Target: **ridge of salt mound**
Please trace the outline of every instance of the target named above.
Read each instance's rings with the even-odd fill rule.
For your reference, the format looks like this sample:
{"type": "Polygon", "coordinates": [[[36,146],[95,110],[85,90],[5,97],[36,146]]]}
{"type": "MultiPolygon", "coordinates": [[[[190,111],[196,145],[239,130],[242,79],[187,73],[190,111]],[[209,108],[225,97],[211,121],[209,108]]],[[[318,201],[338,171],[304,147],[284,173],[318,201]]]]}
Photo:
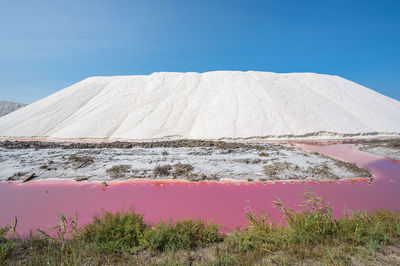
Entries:
{"type": "Polygon", "coordinates": [[[147,75],[103,77],[92,77],[84,80],[1,118],[0,119],[0,136],[17,138],[24,137],[33,137],[55,139],[107,139],[138,140],[168,138],[211,139],[250,138],[259,137],[280,138],[303,137],[316,138],[322,135],[341,137],[369,135],[400,135],[400,102],[355,83],[337,76],[311,73],[293,73],[283,74],[267,72],[216,71],[201,73],[184,73],[164,72],[147,75]]]}

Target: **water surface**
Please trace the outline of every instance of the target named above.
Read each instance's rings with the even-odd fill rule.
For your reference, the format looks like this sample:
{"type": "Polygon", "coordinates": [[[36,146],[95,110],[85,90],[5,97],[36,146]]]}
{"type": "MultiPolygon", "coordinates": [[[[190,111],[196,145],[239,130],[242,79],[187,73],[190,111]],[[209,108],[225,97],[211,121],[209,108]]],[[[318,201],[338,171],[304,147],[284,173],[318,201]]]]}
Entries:
{"type": "Polygon", "coordinates": [[[359,166],[367,168],[373,173],[375,179],[372,183],[367,179],[312,182],[289,182],[283,181],[263,183],[257,182],[253,183],[205,182],[194,183],[170,181],[128,181],[110,182],[106,189],[100,182],[80,183],[73,181],[34,181],[24,184],[13,182],[0,182],[0,226],[12,222],[14,215],[18,217],[18,233],[23,235],[37,228],[48,229],[56,224],[58,214],[62,213],[67,216],[78,214],[80,224],[90,222],[93,214],[98,213],[103,209],[113,211],[120,210],[123,206],[127,207],[134,205],[137,211],[145,214],[145,220],[153,223],[171,218],[178,219],[185,217],[199,217],[205,220],[213,220],[227,230],[236,228],[246,223],[245,214],[247,210],[262,211],[270,214],[274,219],[279,217],[278,210],[272,207],[272,201],[279,197],[288,206],[298,210],[298,205],[301,201],[305,186],[310,186],[327,201],[331,202],[334,207],[334,213],[338,218],[347,210],[355,210],[364,209],[370,211],[382,208],[393,210],[400,210],[400,162],[359,151],[354,144],[317,145],[313,144],[298,144],[297,147],[310,151],[316,151],[335,158],[357,163],[359,166]]]}

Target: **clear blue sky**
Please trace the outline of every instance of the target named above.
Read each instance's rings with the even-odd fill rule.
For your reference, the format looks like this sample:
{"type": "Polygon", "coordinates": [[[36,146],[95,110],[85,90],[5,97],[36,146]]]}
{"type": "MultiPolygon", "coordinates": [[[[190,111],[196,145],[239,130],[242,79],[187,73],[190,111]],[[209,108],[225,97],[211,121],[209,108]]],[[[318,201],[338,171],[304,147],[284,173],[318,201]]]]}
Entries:
{"type": "Polygon", "coordinates": [[[0,6],[0,99],[28,103],[35,101],[89,76],[102,75],[148,74],[159,71],[200,72],[215,70],[254,70],[280,72],[313,72],[340,75],[400,101],[400,1],[370,0],[301,1],[297,0],[254,1],[250,0],[231,1],[145,0],[141,1],[129,0],[24,0],[12,1],[2,0],[0,6]]]}

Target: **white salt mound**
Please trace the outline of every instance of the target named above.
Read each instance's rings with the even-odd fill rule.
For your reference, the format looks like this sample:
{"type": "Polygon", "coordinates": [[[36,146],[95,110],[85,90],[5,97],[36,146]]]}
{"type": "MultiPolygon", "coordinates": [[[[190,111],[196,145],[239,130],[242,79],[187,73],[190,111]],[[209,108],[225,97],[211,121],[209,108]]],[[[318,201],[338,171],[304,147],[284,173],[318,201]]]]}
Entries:
{"type": "Polygon", "coordinates": [[[25,106],[25,104],[11,102],[5,101],[0,101],[0,117],[1,117],[10,113],[16,110],[25,106]]]}
{"type": "Polygon", "coordinates": [[[368,135],[400,135],[400,102],[380,94],[365,87],[337,76],[308,73],[298,73],[282,74],[266,72],[215,71],[203,73],[154,73],[150,75],[99,77],[91,77],[1,118],[0,119],[0,137],[42,137],[54,139],[114,139],[137,140],[171,137],[180,138],[204,139],[268,137],[273,138],[308,137],[313,138],[322,135],[341,137],[368,135]]]}

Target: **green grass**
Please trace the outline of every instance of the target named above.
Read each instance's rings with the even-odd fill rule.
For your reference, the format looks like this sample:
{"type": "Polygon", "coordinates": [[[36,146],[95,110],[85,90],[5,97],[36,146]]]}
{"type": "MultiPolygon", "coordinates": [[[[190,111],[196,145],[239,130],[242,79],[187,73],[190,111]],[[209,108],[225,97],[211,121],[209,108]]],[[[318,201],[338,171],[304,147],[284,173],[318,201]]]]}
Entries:
{"type": "Polygon", "coordinates": [[[397,212],[393,213],[383,209],[369,214],[362,211],[350,213],[340,220],[335,219],[332,214],[333,208],[310,190],[305,191],[305,200],[302,204],[303,210],[300,212],[296,212],[284,206],[280,200],[274,202],[275,206],[280,208],[282,214],[286,221],[286,226],[269,221],[265,216],[257,216],[252,213],[247,214],[251,225],[245,231],[236,233],[234,240],[236,241],[236,247],[242,250],[247,250],[261,247],[269,250],[282,249],[294,250],[299,246],[306,246],[311,247],[315,245],[338,244],[348,244],[356,246],[366,246],[372,243],[376,243],[377,245],[388,244],[400,238],[400,214],[397,212]]]}
{"type": "Polygon", "coordinates": [[[12,224],[2,227],[0,227],[0,262],[2,262],[12,251],[15,246],[15,237],[17,222],[17,218],[16,216],[12,224]],[[11,230],[11,236],[7,236],[10,232],[11,230]]]}
{"type": "Polygon", "coordinates": [[[304,194],[301,211],[295,211],[285,206],[278,198],[273,205],[278,208],[286,223],[284,224],[271,220],[267,215],[251,212],[246,213],[249,224],[245,229],[233,231],[227,234],[221,234],[218,226],[212,223],[206,223],[198,219],[184,219],[176,222],[168,221],[151,225],[144,222],[142,214],[136,213],[134,209],[114,213],[104,212],[94,217],[91,223],[78,228],[75,216],[67,219],[64,215],[59,215],[59,222],[50,233],[41,231],[32,234],[26,239],[14,238],[16,221],[11,225],[0,229],[0,264],[41,264],[63,265],[102,264],[112,265],[117,264],[186,265],[254,265],[277,264],[281,265],[298,264],[400,264],[400,213],[381,210],[372,213],[358,212],[349,213],[339,220],[333,217],[333,207],[307,187],[304,194]]]}
{"type": "Polygon", "coordinates": [[[114,213],[108,212],[103,212],[101,215],[93,217],[93,222],[84,226],[76,235],[76,238],[81,239],[85,242],[94,245],[99,250],[106,252],[116,252],[133,251],[133,252],[139,248],[143,240],[145,234],[149,227],[143,220],[143,215],[135,213],[134,209],[130,209],[129,211],[123,211],[114,213]]]}
{"type": "Polygon", "coordinates": [[[219,231],[219,227],[212,223],[206,224],[201,220],[184,219],[175,223],[170,222],[162,222],[156,225],[146,232],[144,246],[149,249],[162,252],[168,250],[175,251],[181,249],[192,249],[210,244],[221,242],[223,238],[219,231]]]}

